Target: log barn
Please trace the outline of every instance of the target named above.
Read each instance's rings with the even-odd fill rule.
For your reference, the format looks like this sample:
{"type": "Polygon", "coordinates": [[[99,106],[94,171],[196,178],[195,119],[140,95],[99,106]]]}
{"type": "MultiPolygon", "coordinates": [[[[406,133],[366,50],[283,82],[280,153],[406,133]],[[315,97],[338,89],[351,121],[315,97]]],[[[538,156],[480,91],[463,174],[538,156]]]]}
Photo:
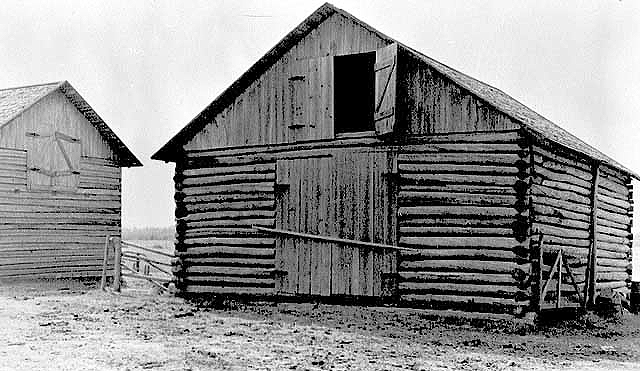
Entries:
{"type": "Polygon", "coordinates": [[[71,85],[67,81],[0,90],[0,279],[83,277],[101,276],[105,236],[121,236],[121,167],[142,166],[139,161],[71,85]]]}
{"type": "Polygon", "coordinates": [[[385,35],[342,10],[326,3],[288,34],[151,157],[175,164],[176,259],[174,269],[181,294],[245,294],[309,300],[363,301],[435,309],[449,309],[520,316],[548,309],[589,305],[602,289],[626,290],[629,277],[632,201],[631,179],[638,175],[497,89],[446,66],[385,35]]]}

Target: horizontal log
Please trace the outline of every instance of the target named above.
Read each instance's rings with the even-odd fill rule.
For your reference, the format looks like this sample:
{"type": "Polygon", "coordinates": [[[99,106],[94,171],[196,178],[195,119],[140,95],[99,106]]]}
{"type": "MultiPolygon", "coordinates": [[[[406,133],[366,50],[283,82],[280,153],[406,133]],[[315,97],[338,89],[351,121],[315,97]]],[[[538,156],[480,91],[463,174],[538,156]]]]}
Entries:
{"type": "Polygon", "coordinates": [[[216,286],[197,285],[189,284],[182,290],[186,293],[200,293],[223,294],[229,294],[256,295],[271,295],[275,294],[274,288],[268,287],[238,287],[216,286]]]}
{"type": "Polygon", "coordinates": [[[415,184],[429,184],[434,185],[451,183],[456,184],[478,185],[491,186],[499,185],[500,186],[514,186],[518,178],[514,176],[499,176],[477,175],[451,174],[416,174],[400,173],[400,180],[402,183],[415,184]]]}
{"type": "Polygon", "coordinates": [[[257,258],[264,258],[273,259],[275,253],[274,248],[241,247],[239,246],[214,246],[190,247],[185,251],[176,251],[175,255],[186,258],[193,257],[220,256],[245,256],[257,258]]]}
{"type": "Polygon", "coordinates": [[[599,187],[597,191],[597,194],[604,195],[610,198],[623,201],[626,202],[631,201],[631,197],[632,193],[631,191],[631,187],[629,188],[630,190],[628,194],[623,194],[615,192],[613,192],[601,187],[599,187]]]}
{"type": "Polygon", "coordinates": [[[603,219],[609,220],[622,224],[626,225],[630,225],[631,221],[632,221],[631,217],[630,217],[626,215],[616,213],[612,213],[608,211],[600,209],[598,209],[598,218],[603,219]]]}
{"type": "Polygon", "coordinates": [[[520,158],[520,156],[516,154],[501,154],[497,153],[493,154],[489,153],[474,154],[472,157],[465,153],[400,153],[397,160],[399,164],[406,163],[422,163],[439,164],[443,163],[483,165],[489,166],[494,165],[514,165],[520,158]]]}
{"type": "Polygon", "coordinates": [[[620,244],[627,245],[631,246],[631,241],[629,238],[619,237],[614,236],[600,233],[596,233],[596,237],[597,241],[604,242],[620,244]]]}
{"type": "Polygon", "coordinates": [[[534,156],[536,165],[535,172],[541,167],[554,173],[570,175],[589,182],[593,180],[593,176],[590,171],[567,165],[567,164],[552,160],[543,159],[542,157],[538,156],[534,156]]]}
{"type": "MultiPolygon", "coordinates": [[[[77,267],[72,270],[65,269],[52,271],[50,270],[21,270],[9,272],[0,272],[0,277],[4,280],[33,279],[52,278],[50,279],[71,278],[75,278],[100,277],[102,273],[102,267],[97,267],[84,270],[79,270],[77,267]]],[[[107,270],[107,277],[113,277],[113,270],[111,269],[107,270]]]]}
{"type": "Polygon", "coordinates": [[[428,216],[449,217],[453,216],[460,217],[514,217],[519,214],[514,208],[508,207],[489,207],[467,206],[416,206],[414,207],[400,207],[398,211],[398,216],[401,217],[428,216]]]}
{"type": "Polygon", "coordinates": [[[526,273],[530,271],[530,265],[520,265],[514,262],[481,261],[463,260],[423,260],[419,261],[401,261],[399,270],[404,270],[425,271],[429,270],[434,271],[442,271],[446,270],[453,271],[469,272],[488,273],[511,273],[516,269],[520,269],[526,273]]]}
{"type": "MultiPolygon", "coordinates": [[[[548,243],[555,245],[567,246],[582,247],[586,247],[590,246],[591,242],[589,238],[585,239],[575,238],[565,238],[560,236],[550,235],[545,235],[544,238],[545,244],[548,243]]],[[[535,231],[535,226],[531,229],[535,231]]]]}
{"type": "Polygon", "coordinates": [[[262,163],[241,165],[225,166],[221,166],[183,170],[182,173],[187,177],[189,177],[219,175],[239,173],[262,173],[275,172],[275,162],[271,162],[267,163],[262,163]]]}
{"type": "Polygon", "coordinates": [[[199,177],[188,177],[183,180],[182,184],[186,187],[196,185],[215,185],[219,184],[258,183],[270,181],[275,181],[275,173],[240,173],[238,174],[234,174],[199,177]]]}
{"type": "Polygon", "coordinates": [[[588,205],[573,202],[554,198],[534,195],[532,197],[532,202],[543,205],[570,211],[578,213],[587,214],[587,215],[591,213],[591,207],[588,205]]]}
{"type": "Polygon", "coordinates": [[[275,205],[273,200],[268,201],[243,201],[235,202],[213,203],[185,204],[187,211],[192,212],[202,212],[226,210],[239,210],[274,209],[275,205]]]}
{"type": "Polygon", "coordinates": [[[404,163],[400,162],[398,165],[398,169],[400,173],[407,173],[411,174],[415,173],[424,174],[457,174],[509,176],[515,176],[522,172],[514,165],[506,166],[490,165],[486,166],[474,164],[457,164],[435,163],[426,164],[414,163],[404,163]]]}
{"type": "Polygon", "coordinates": [[[535,176],[531,178],[533,184],[542,185],[549,188],[554,189],[565,191],[574,192],[583,196],[590,197],[591,193],[591,189],[580,186],[575,185],[570,183],[562,182],[535,176]]]}
{"type": "Polygon", "coordinates": [[[184,197],[184,198],[181,202],[185,204],[224,202],[249,201],[255,201],[274,200],[276,195],[272,192],[254,192],[256,193],[226,194],[210,194],[191,196],[184,197]]]}
{"type": "Polygon", "coordinates": [[[211,237],[202,237],[200,238],[191,238],[185,239],[184,243],[188,245],[211,245],[234,246],[271,246],[275,244],[275,239],[267,237],[257,238],[253,237],[237,238],[211,237]]]}
{"type": "Polygon", "coordinates": [[[77,225],[75,224],[91,225],[99,227],[106,226],[118,226],[120,223],[120,219],[112,218],[96,218],[88,219],[81,216],[74,218],[51,218],[47,216],[42,217],[17,217],[8,217],[0,218],[0,225],[37,224],[43,223],[61,225],[77,225]]]}
{"type": "Polygon", "coordinates": [[[400,236],[400,244],[402,245],[425,248],[430,247],[437,248],[452,247],[468,247],[493,249],[512,250],[514,246],[517,246],[521,244],[514,238],[508,237],[414,237],[400,236]]]}
{"type": "Polygon", "coordinates": [[[421,227],[400,227],[400,232],[402,236],[499,236],[512,237],[515,231],[511,228],[487,228],[465,227],[431,227],[423,226],[421,227]]]}
{"type": "Polygon", "coordinates": [[[534,195],[547,197],[551,199],[555,199],[575,203],[589,207],[590,207],[591,203],[591,199],[590,198],[571,191],[555,189],[544,185],[536,184],[531,187],[531,193],[534,195]]]}
{"type": "Polygon", "coordinates": [[[624,231],[629,231],[630,229],[630,225],[616,222],[597,216],[596,219],[598,227],[602,226],[606,227],[613,228],[624,231]]]}
{"type": "Polygon", "coordinates": [[[541,214],[536,214],[533,219],[534,223],[536,223],[558,227],[565,228],[569,228],[583,230],[589,230],[590,226],[590,222],[570,219],[566,219],[561,217],[556,216],[552,216],[541,214]]]}
{"type": "Polygon", "coordinates": [[[59,234],[39,236],[40,235],[32,235],[10,236],[4,234],[0,236],[0,246],[9,244],[22,243],[22,244],[34,242],[41,243],[89,243],[104,242],[106,235],[87,236],[75,235],[59,235],[59,234]]]}
{"type": "Polygon", "coordinates": [[[626,245],[614,243],[599,242],[597,248],[598,246],[598,250],[602,250],[616,252],[628,254],[631,249],[630,245],[626,245]]]}
{"type": "Polygon", "coordinates": [[[120,206],[112,207],[99,207],[102,206],[108,206],[97,203],[95,205],[86,207],[74,206],[63,206],[49,205],[45,206],[37,205],[29,205],[25,204],[21,205],[4,205],[0,204],[0,209],[4,212],[36,213],[93,213],[98,215],[109,214],[120,214],[120,206]]]}
{"type": "Polygon", "coordinates": [[[274,268],[275,264],[274,259],[270,257],[266,258],[255,258],[231,256],[229,257],[191,257],[186,260],[188,264],[201,265],[230,266],[243,266],[261,268],[274,268]]]}
{"type": "Polygon", "coordinates": [[[617,193],[624,197],[628,197],[629,192],[629,188],[625,185],[609,180],[605,178],[600,178],[599,181],[598,186],[598,190],[602,189],[603,188],[609,191],[617,193]]]}
{"type": "Polygon", "coordinates": [[[524,138],[521,132],[517,130],[490,131],[482,132],[460,133],[432,134],[420,136],[411,136],[408,140],[419,143],[502,143],[521,143],[524,138]]]}
{"type": "Polygon", "coordinates": [[[626,253],[622,252],[617,252],[604,250],[602,249],[598,249],[596,253],[598,258],[622,259],[630,260],[630,255],[631,249],[627,252],[626,253]]]}
{"type": "Polygon", "coordinates": [[[596,272],[596,278],[597,282],[616,281],[625,281],[630,279],[629,275],[625,272],[596,272]]]}
{"type": "Polygon", "coordinates": [[[436,185],[415,185],[401,184],[400,187],[401,192],[418,192],[423,193],[438,192],[459,193],[480,194],[511,195],[516,195],[516,191],[512,185],[503,186],[489,185],[476,185],[458,184],[436,185]]]}
{"type": "Polygon", "coordinates": [[[536,222],[532,223],[532,229],[546,236],[549,235],[567,238],[580,239],[588,239],[591,235],[589,230],[558,227],[544,224],[536,222]]]}
{"type": "Polygon", "coordinates": [[[120,220],[120,213],[104,213],[100,214],[87,212],[85,213],[78,212],[74,213],[54,212],[6,212],[0,209],[0,220],[21,219],[30,219],[43,221],[56,219],[79,220],[101,219],[104,220],[120,220]]]}
{"type": "Polygon", "coordinates": [[[272,227],[276,224],[274,218],[261,218],[259,219],[248,218],[244,219],[229,219],[227,220],[223,219],[203,221],[187,221],[186,224],[187,228],[233,228],[246,228],[254,226],[272,227]]]}
{"type": "Polygon", "coordinates": [[[480,219],[466,218],[440,218],[436,217],[420,218],[413,218],[400,219],[399,223],[400,227],[423,226],[443,226],[458,227],[481,228],[512,228],[516,219],[511,217],[503,218],[480,219]]]}
{"type": "Polygon", "coordinates": [[[617,267],[624,267],[626,268],[630,263],[630,259],[614,259],[602,258],[598,258],[596,262],[598,267],[604,266],[617,267]]]}
{"type": "Polygon", "coordinates": [[[513,285],[517,284],[517,283],[512,274],[483,274],[459,272],[408,272],[400,271],[399,274],[401,281],[418,282],[440,282],[463,283],[490,284],[513,285]]]}
{"type": "Polygon", "coordinates": [[[632,234],[632,233],[627,230],[617,229],[619,228],[614,228],[598,225],[597,232],[603,234],[611,235],[612,236],[631,240],[633,235],[632,234]]]}
{"type": "Polygon", "coordinates": [[[620,182],[620,183],[625,184],[627,183],[631,180],[630,175],[619,170],[601,163],[600,169],[600,172],[602,176],[609,178],[613,178],[620,182]]]}
{"type": "Polygon", "coordinates": [[[185,187],[181,192],[187,196],[194,195],[219,194],[239,194],[267,192],[271,193],[274,192],[274,182],[263,182],[261,183],[250,183],[230,185],[203,186],[197,187],[185,187]]]}
{"type": "Polygon", "coordinates": [[[589,223],[591,219],[590,215],[582,213],[578,213],[571,211],[557,208],[536,203],[532,203],[534,215],[538,216],[538,214],[565,219],[580,221],[589,223]]]}
{"type": "Polygon", "coordinates": [[[612,281],[608,282],[596,282],[596,289],[597,291],[607,289],[614,289],[623,288],[627,286],[626,282],[622,281],[612,281]]]}
{"type": "Polygon", "coordinates": [[[398,288],[401,294],[406,293],[416,294],[423,293],[441,294],[450,293],[455,293],[463,295],[482,295],[494,297],[500,297],[511,298],[518,293],[525,293],[514,285],[482,285],[467,283],[427,282],[400,282],[398,288]]]}
{"type": "MultiPolygon", "coordinates": [[[[251,228],[251,225],[241,228],[230,227],[206,228],[189,228],[182,232],[178,233],[179,236],[184,238],[197,237],[239,237],[237,238],[262,236],[265,234],[251,228]]],[[[273,221],[270,222],[273,224],[273,221]]]]}
{"type": "Polygon", "coordinates": [[[186,285],[197,284],[204,284],[217,285],[227,287],[274,287],[275,282],[273,278],[243,277],[212,276],[188,276],[185,280],[186,285]]]}
{"type": "Polygon", "coordinates": [[[543,250],[545,254],[551,254],[555,255],[558,251],[562,250],[563,254],[568,257],[576,257],[585,258],[589,256],[589,247],[577,247],[561,245],[556,245],[549,243],[545,240],[543,250]]]}
{"type": "Polygon", "coordinates": [[[614,213],[625,215],[630,214],[628,213],[634,209],[632,208],[628,209],[623,209],[616,206],[600,202],[598,204],[598,209],[601,210],[609,212],[614,213]]]}
{"type": "Polygon", "coordinates": [[[571,185],[576,187],[580,187],[585,189],[589,189],[592,182],[581,179],[573,174],[568,174],[557,172],[552,171],[548,169],[539,167],[534,167],[534,178],[540,178],[544,180],[554,181],[571,185]]]}
{"type": "Polygon", "coordinates": [[[202,274],[222,276],[241,276],[264,277],[270,277],[273,273],[273,269],[240,267],[209,266],[206,265],[202,266],[188,266],[183,270],[187,275],[192,274],[202,274]]]}
{"type": "Polygon", "coordinates": [[[628,211],[631,207],[631,203],[627,200],[623,200],[616,198],[611,197],[607,195],[598,193],[597,195],[597,199],[599,203],[602,203],[612,205],[624,211],[628,211]]]}
{"type": "Polygon", "coordinates": [[[514,261],[519,257],[511,251],[501,250],[475,249],[439,249],[421,249],[413,251],[405,251],[401,252],[401,256],[402,260],[408,260],[439,259],[449,259],[472,260],[489,260],[514,261]]]}
{"type": "Polygon", "coordinates": [[[552,152],[548,149],[536,145],[533,147],[534,155],[553,160],[560,163],[568,164],[574,167],[581,169],[585,171],[591,171],[591,166],[586,159],[579,159],[574,155],[565,153],[557,152],[557,148],[553,148],[554,152],[552,152]]]}
{"type": "Polygon", "coordinates": [[[199,213],[193,213],[181,218],[177,218],[178,220],[191,221],[213,220],[220,219],[240,219],[247,218],[256,219],[273,218],[275,215],[275,211],[271,210],[235,210],[233,211],[205,212],[199,213]]]}
{"type": "Polygon", "coordinates": [[[510,206],[515,205],[518,199],[515,195],[494,195],[466,193],[431,192],[401,191],[398,195],[398,199],[400,203],[410,203],[414,205],[424,204],[437,205],[466,205],[489,206],[510,206]]]}
{"type": "Polygon", "coordinates": [[[402,147],[403,153],[413,153],[411,152],[426,153],[432,152],[439,153],[468,153],[470,156],[475,153],[488,153],[511,154],[517,154],[523,152],[523,150],[519,144],[503,143],[437,143],[432,143],[410,144],[402,147]]]}

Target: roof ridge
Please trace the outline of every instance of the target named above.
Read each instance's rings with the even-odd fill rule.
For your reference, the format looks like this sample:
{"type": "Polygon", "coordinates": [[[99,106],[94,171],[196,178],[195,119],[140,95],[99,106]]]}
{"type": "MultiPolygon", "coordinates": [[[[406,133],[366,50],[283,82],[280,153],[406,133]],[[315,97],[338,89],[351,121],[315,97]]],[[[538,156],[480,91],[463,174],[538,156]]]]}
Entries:
{"type": "Polygon", "coordinates": [[[14,90],[21,89],[37,87],[41,86],[52,85],[59,86],[67,82],[66,80],[62,80],[60,81],[56,81],[47,83],[43,83],[27,85],[21,86],[4,88],[0,88],[0,91],[14,90]]]}

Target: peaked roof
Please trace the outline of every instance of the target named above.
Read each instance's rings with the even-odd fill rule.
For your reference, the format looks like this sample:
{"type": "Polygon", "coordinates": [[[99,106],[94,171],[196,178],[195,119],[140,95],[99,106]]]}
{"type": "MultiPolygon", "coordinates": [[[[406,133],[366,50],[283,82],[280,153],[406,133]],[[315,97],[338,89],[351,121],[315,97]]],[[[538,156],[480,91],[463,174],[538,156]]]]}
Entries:
{"type": "Polygon", "coordinates": [[[7,125],[15,118],[45,97],[59,89],[65,96],[85,117],[99,132],[101,135],[118,156],[118,165],[125,167],[143,166],[135,156],[73,87],[66,81],[58,82],[12,88],[0,89],[0,129],[7,125]]]}
{"type": "Polygon", "coordinates": [[[428,65],[509,117],[521,123],[523,129],[539,139],[549,141],[586,155],[594,160],[602,162],[628,173],[639,180],[639,175],[619,163],[576,137],[532,110],[500,90],[449,67],[387,36],[343,10],[335,7],[329,3],[325,3],[288,34],[243,74],[150,158],[167,161],[175,160],[179,150],[179,146],[189,139],[206,125],[208,120],[220,112],[248,87],[254,81],[311,31],[332,15],[339,14],[374,33],[382,39],[390,43],[396,43],[401,47],[418,58],[428,65]]]}

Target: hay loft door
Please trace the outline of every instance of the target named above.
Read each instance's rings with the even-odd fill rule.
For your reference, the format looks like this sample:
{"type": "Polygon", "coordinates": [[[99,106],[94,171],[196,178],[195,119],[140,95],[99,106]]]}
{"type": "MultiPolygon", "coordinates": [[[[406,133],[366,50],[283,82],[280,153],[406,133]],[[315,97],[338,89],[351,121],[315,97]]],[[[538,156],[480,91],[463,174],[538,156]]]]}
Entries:
{"type": "MultiPolygon", "coordinates": [[[[388,178],[384,174],[387,168],[387,153],[357,152],[344,150],[327,157],[304,158],[278,161],[276,180],[277,191],[276,228],[280,230],[357,241],[388,243],[393,229],[388,224],[390,213],[388,178]]],[[[394,294],[385,280],[395,273],[396,252],[305,237],[278,235],[276,241],[276,292],[285,295],[340,296],[344,295],[377,297],[394,294]]]]}
{"type": "Polygon", "coordinates": [[[398,45],[395,43],[381,49],[376,52],[376,60],[374,69],[375,73],[375,97],[374,116],[375,130],[378,135],[384,135],[392,133],[394,129],[396,118],[396,95],[397,57],[398,45]]]}
{"type": "Polygon", "coordinates": [[[59,131],[26,132],[26,145],[28,162],[27,164],[29,188],[33,190],[59,190],[74,191],[78,186],[78,179],[80,163],[80,159],[82,151],[80,140],[59,131]]]}

